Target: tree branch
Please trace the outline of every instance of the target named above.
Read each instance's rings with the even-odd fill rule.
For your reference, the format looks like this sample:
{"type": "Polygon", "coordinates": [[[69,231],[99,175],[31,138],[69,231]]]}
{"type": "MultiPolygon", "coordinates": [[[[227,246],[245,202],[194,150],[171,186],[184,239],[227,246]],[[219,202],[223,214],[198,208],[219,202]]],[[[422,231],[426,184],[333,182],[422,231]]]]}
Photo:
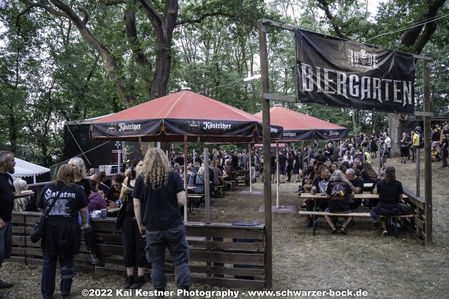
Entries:
{"type": "Polygon", "coordinates": [[[84,25],[86,25],[89,19],[89,14],[86,8],[85,7],[80,5],[78,8],[83,14],[84,17],[82,21],[84,25]]]}
{"type": "MultiPolygon", "coordinates": [[[[406,47],[413,47],[413,53],[419,54],[432,35],[436,31],[436,26],[435,22],[431,22],[424,25],[418,26],[411,29],[406,32],[403,36],[401,40],[401,44],[406,47]],[[421,32],[424,26],[424,30],[421,34],[421,32]]],[[[443,6],[446,0],[436,0],[429,4],[429,7],[427,13],[421,17],[417,23],[422,22],[424,23],[425,20],[435,17],[440,7],[443,6]]]]}
{"type": "MultiPolygon", "coordinates": [[[[17,26],[19,33],[20,31],[21,26],[20,23],[20,18],[21,16],[26,14],[32,9],[37,7],[42,8],[48,12],[52,14],[57,16],[68,17],[65,13],[54,9],[45,5],[38,3],[32,3],[16,16],[16,28],[17,26]]],[[[29,4],[27,2],[21,1],[24,2],[25,4],[29,4]]]]}
{"type": "Polygon", "coordinates": [[[150,1],[146,0],[139,0],[148,18],[151,22],[157,31],[161,30],[162,24],[162,18],[158,13],[150,1]]]}
{"type": "Polygon", "coordinates": [[[325,12],[325,14],[338,37],[342,38],[347,39],[347,37],[341,33],[340,28],[335,24],[334,19],[335,19],[333,15],[331,14],[328,3],[327,4],[326,0],[317,0],[321,9],[325,12]]]}
{"type": "Polygon", "coordinates": [[[201,23],[205,18],[210,17],[219,16],[223,16],[232,18],[236,16],[235,15],[230,14],[222,12],[223,11],[217,11],[219,12],[207,13],[202,15],[198,18],[197,19],[185,20],[181,20],[177,22],[176,21],[176,25],[190,24],[197,23],[201,23]]]}
{"type": "Polygon", "coordinates": [[[107,6],[114,6],[120,4],[126,4],[126,1],[125,0],[121,0],[111,1],[100,0],[100,2],[107,6]]]}

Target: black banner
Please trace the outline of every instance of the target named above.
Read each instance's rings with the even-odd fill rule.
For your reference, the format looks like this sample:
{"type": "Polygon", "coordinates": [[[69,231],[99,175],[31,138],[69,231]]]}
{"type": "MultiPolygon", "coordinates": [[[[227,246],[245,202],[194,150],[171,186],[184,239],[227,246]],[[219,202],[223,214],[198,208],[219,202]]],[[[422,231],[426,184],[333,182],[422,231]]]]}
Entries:
{"type": "Polygon", "coordinates": [[[302,103],[313,103],[343,107],[349,107],[361,109],[373,109],[381,111],[414,114],[414,83],[415,67],[413,55],[374,47],[351,41],[297,29],[295,33],[296,49],[296,69],[298,93],[298,100],[302,103]]]}
{"type": "Polygon", "coordinates": [[[118,137],[142,136],[149,135],[159,135],[161,132],[162,119],[144,119],[146,120],[124,121],[96,123],[91,124],[91,134],[93,138],[118,137]]]}
{"type": "Polygon", "coordinates": [[[282,134],[282,141],[294,141],[309,140],[313,139],[313,130],[284,130],[282,134]]]}
{"type": "Polygon", "coordinates": [[[348,135],[348,131],[345,127],[344,129],[334,129],[316,130],[315,133],[315,138],[318,139],[331,140],[338,139],[342,139],[347,137],[348,135]]]}
{"type": "Polygon", "coordinates": [[[166,135],[178,134],[176,135],[196,135],[203,136],[201,135],[215,136],[253,136],[255,125],[253,121],[233,121],[225,120],[187,119],[164,119],[164,124],[166,135]]]}

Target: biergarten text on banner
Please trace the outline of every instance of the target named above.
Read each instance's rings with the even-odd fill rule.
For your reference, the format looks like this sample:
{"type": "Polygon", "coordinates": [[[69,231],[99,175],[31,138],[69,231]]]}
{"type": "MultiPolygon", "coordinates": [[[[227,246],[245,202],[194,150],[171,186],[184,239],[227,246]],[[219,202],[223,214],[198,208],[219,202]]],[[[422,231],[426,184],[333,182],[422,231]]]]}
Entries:
{"type": "Polygon", "coordinates": [[[296,51],[296,69],[298,92],[298,102],[303,103],[312,103],[342,107],[400,113],[414,114],[414,88],[415,66],[413,55],[402,52],[394,51],[366,45],[353,41],[297,29],[295,33],[296,51]]]}

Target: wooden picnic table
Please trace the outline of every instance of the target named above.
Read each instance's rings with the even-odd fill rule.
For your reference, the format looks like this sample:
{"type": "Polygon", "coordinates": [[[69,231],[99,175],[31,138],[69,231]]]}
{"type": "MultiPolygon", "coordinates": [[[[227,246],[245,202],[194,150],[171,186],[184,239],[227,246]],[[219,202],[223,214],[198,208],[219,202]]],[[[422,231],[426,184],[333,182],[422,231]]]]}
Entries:
{"type": "MultiPolygon", "coordinates": [[[[378,199],[380,195],[376,194],[366,193],[360,193],[358,194],[354,194],[354,198],[361,199],[378,199]]],[[[310,193],[301,193],[300,198],[309,199],[321,198],[323,199],[328,198],[327,195],[322,195],[319,193],[314,194],[310,193]]]]}

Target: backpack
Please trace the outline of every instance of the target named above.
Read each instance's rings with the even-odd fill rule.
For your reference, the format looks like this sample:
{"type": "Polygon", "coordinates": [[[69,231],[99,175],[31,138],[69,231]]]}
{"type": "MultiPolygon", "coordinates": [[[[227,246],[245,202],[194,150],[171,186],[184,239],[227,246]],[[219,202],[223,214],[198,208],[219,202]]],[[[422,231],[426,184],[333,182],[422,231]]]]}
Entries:
{"type": "Polygon", "coordinates": [[[330,199],[333,200],[342,200],[346,198],[346,190],[343,184],[339,183],[335,183],[332,187],[330,195],[330,199]]]}

